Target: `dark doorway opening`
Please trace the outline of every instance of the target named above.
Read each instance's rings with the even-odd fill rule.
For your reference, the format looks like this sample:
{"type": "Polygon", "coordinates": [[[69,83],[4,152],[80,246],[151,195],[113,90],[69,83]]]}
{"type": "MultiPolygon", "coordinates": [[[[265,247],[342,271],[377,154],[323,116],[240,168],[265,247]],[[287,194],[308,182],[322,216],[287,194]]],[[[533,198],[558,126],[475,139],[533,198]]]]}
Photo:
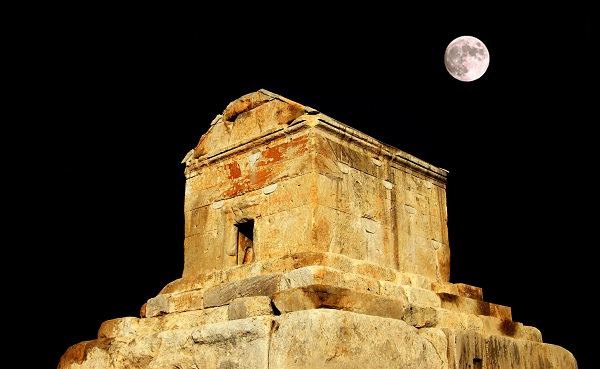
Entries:
{"type": "Polygon", "coordinates": [[[251,219],[244,222],[236,225],[238,229],[238,245],[237,264],[244,264],[252,262],[254,258],[253,240],[254,238],[254,220],[251,219]]]}

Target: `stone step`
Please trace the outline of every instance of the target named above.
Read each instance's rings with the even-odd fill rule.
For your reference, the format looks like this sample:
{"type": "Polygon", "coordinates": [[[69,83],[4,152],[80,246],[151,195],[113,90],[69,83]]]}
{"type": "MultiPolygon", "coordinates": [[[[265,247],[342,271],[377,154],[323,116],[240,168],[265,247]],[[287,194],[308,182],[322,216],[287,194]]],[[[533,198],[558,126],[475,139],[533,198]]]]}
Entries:
{"type": "Polygon", "coordinates": [[[441,307],[448,310],[464,313],[477,315],[481,315],[495,317],[506,320],[512,320],[512,313],[510,307],[487,302],[481,300],[445,293],[437,293],[441,301],[441,307]]]}

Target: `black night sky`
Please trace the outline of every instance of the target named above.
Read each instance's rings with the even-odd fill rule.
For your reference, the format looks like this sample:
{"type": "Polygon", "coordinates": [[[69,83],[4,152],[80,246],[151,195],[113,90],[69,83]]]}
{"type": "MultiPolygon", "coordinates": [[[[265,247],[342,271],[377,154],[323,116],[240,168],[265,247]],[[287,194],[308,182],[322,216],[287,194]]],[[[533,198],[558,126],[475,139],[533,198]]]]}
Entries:
{"type": "Polygon", "coordinates": [[[45,20],[30,51],[36,64],[31,91],[38,103],[28,106],[38,125],[35,136],[36,174],[27,178],[35,186],[28,194],[30,217],[24,248],[39,255],[38,280],[47,296],[31,304],[46,326],[41,367],[54,367],[69,346],[95,337],[102,321],[127,316],[139,316],[140,307],[170,282],[180,277],[183,269],[183,234],[184,165],[180,162],[231,100],[262,88],[307,106],[449,172],[447,189],[452,282],[482,287],[484,300],[511,307],[514,320],[540,329],[544,342],[559,345],[574,353],[581,369],[590,367],[592,355],[585,344],[596,324],[594,297],[596,204],[592,98],[591,50],[599,44],[592,37],[591,10],[572,6],[540,10],[502,8],[473,10],[449,9],[432,14],[435,9],[352,8],[329,11],[305,6],[293,8],[232,4],[224,9],[80,9],[45,20]],[[450,40],[467,34],[483,40],[490,53],[490,67],[480,79],[469,83],[453,79],[444,68],[443,53],[450,40]]]}

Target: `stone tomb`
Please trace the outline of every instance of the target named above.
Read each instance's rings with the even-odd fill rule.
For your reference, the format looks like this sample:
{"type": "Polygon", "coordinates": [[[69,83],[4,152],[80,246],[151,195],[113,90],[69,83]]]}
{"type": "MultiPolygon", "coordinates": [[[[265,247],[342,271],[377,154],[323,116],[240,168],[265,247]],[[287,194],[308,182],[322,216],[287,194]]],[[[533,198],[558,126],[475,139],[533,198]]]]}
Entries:
{"type": "Polygon", "coordinates": [[[561,347],[543,342],[540,330],[512,320],[511,307],[485,302],[481,288],[460,283],[451,283],[446,201],[446,171],[372,138],[313,109],[262,89],[230,102],[184,159],[186,175],[184,261],[182,277],[168,284],[141,308],[140,317],[124,317],[103,322],[96,338],[73,345],[64,353],[57,368],[309,368],[528,368],[578,368],[573,354],[561,347]]]}

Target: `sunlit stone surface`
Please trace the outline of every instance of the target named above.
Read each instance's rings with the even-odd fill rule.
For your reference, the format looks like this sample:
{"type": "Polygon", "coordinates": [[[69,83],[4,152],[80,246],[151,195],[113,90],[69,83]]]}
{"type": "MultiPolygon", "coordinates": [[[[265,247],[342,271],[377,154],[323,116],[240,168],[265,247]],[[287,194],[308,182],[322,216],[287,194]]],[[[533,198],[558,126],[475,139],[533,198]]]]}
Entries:
{"type": "Polygon", "coordinates": [[[446,368],[546,368],[577,369],[574,355],[561,347],[544,343],[539,329],[513,321],[510,307],[484,302],[482,288],[449,281],[450,267],[445,189],[447,172],[355,130],[315,110],[262,89],[233,101],[215,118],[195,148],[184,158],[186,179],[184,261],[182,277],[168,284],[141,308],[140,317],[123,317],[103,322],[95,339],[75,344],[65,352],[58,365],[58,369],[99,368],[446,368]]]}

